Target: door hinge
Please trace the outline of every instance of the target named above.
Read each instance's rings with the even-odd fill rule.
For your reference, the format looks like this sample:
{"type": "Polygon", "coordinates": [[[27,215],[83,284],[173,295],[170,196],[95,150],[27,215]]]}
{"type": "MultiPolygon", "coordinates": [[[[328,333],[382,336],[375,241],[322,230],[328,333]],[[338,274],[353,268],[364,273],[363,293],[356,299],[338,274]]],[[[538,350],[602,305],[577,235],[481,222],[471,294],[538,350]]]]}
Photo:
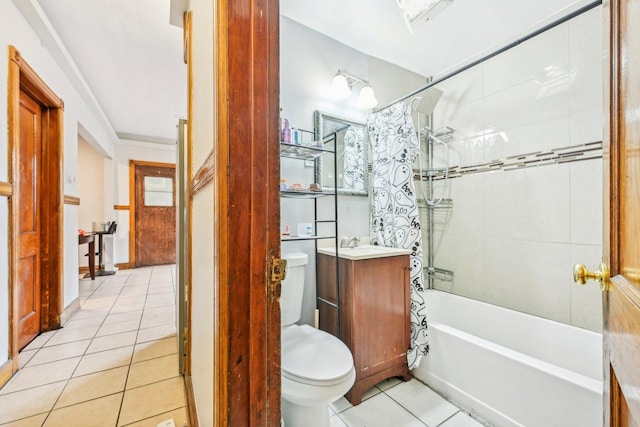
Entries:
{"type": "Polygon", "coordinates": [[[287,260],[280,258],[273,258],[271,261],[271,282],[282,282],[287,274],[287,260]]]}
{"type": "Polygon", "coordinates": [[[270,271],[269,292],[271,298],[276,299],[280,298],[281,286],[281,282],[285,279],[286,273],[286,260],[279,258],[272,258],[271,261],[270,271]]]}

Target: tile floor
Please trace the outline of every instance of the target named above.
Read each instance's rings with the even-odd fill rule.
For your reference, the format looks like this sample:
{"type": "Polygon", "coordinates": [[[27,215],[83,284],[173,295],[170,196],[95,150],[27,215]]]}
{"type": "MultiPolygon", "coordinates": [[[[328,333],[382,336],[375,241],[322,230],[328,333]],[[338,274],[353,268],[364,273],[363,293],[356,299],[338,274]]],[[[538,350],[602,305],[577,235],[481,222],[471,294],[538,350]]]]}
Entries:
{"type": "MultiPolygon", "coordinates": [[[[68,427],[72,426],[93,427],[155,427],[159,422],[172,418],[178,427],[188,426],[183,379],[179,376],[175,329],[175,268],[170,265],[129,270],[120,270],[117,275],[80,280],[80,296],[81,308],[60,330],[41,334],[20,353],[21,370],[0,392],[0,427],[68,427]]],[[[382,382],[366,393],[361,404],[354,407],[343,397],[331,405],[331,427],[479,427],[483,426],[416,379],[406,383],[393,379],[382,382]]]]}
{"type": "Polygon", "coordinates": [[[41,334],[20,353],[19,361],[21,369],[0,392],[0,426],[31,427],[80,426],[84,427],[155,426],[162,421],[172,418],[178,427],[188,426],[183,379],[178,372],[177,345],[175,331],[175,268],[170,265],[121,271],[114,276],[97,277],[95,281],[84,279],[80,281],[80,295],[81,309],[59,330],[41,334]]]}
{"type": "Polygon", "coordinates": [[[397,379],[390,379],[380,383],[364,394],[362,404],[353,407],[344,397],[330,405],[332,413],[331,420],[331,427],[478,427],[483,427],[487,425],[474,419],[446,400],[421,382],[415,379],[405,383],[397,379]]]}

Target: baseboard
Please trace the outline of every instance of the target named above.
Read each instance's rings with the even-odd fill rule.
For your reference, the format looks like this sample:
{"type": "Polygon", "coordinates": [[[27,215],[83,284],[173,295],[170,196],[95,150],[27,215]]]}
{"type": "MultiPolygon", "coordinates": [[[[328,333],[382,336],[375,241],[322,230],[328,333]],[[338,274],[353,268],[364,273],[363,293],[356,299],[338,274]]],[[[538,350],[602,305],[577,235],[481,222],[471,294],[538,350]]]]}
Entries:
{"type": "Polygon", "coordinates": [[[2,388],[11,378],[13,374],[13,361],[14,360],[10,359],[3,363],[0,367],[0,388],[2,388]]]}
{"type": "Polygon", "coordinates": [[[185,384],[186,395],[187,407],[187,413],[189,420],[189,427],[199,427],[194,394],[193,388],[192,377],[186,375],[184,376],[185,384]]]}
{"type": "Polygon", "coordinates": [[[135,267],[133,263],[128,262],[126,263],[118,263],[114,265],[119,269],[132,269],[135,267]]]}
{"type": "MultiPolygon", "coordinates": [[[[80,305],[80,300],[81,299],[77,298],[69,304],[60,315],[60,324],[63,325],[81,308],[80,305]]],[[[88,272],[88,267],[87,270],[88,272]]]]}
{"type": "Polygon", "coordinates": [[[79,274],[84,274],[89,273],[89,267],[87,266],[80,266],[79,269],[79,274]]]}

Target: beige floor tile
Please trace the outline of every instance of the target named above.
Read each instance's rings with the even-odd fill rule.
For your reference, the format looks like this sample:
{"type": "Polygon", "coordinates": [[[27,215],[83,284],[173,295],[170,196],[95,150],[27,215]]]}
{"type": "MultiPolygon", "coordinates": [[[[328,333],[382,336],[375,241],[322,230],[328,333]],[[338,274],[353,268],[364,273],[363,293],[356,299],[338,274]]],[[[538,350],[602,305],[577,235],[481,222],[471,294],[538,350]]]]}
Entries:
{"type": "Polygon", "coordinates": [[[33,366],[69,358],[82,356],[92,340],[83,340],[64,344],[41,348],[31,359],[28,364],[28,366],[33,366]]]}
{"type": "Polygon", "coordinates": [[[48,415],[48,411],[44,413],[40,414],[30,417],[15,421],[10,422],[5,424],[0,424],[0,427],[41,427],[48,415]]]}
{"type": "Polygon", "coordinates": [[[92,310],[83,308],[74,315],[70,320],[79,320],[91,318],[100,317],[104,319],[108,313],[109,309],[96,309],[92,310]]]}
{"type": "Polygon", "coordinates": [[[112,349],[134,345],[136,341],[138,331],[132,331],[124,333],[111,335],[102,337],[94,338],[89,347],[86,353],[89,354],[112,349]]]}
{"type": "Polygon", "coordinates": [[[19,367],[20,369],[24,367],[38,351],[38,349],[34,349],[32,350],[23,350],[19,353],[18,358],[19,367]]]}
{"type": "Polygon", "coordinates": [[[121,299],[123,297],[139,295],[146,295],[148,291],[148,287],[140,285],[142,286],[138,286],[126,287],[121,291],[120,295],[121,299]]]}
{"type": "Polygon", "coordinates": [[[57,331],[49,331],[51,332],[46,332],[39,335],[26,346],[23,350],[32,350],[40,348],[45,345],[50,338],[54,335],[55,335],[57,331]]]}
{"type": "Polygon", "coordinates": [[[117,301],[117,305],[128,305],[132,304],[143,303],[145,302],[147,297],[146,294],[140,294],[138,295],[127,295],[118,297],[117,301]]]}
{"type": "Polygon", "coordinates": [[[77,368],[73,374],[73,377],[77,377],[122,366],[130,364],[133,351],[133,346],[129,346],[86,355],[85,355],[77,366],[77,368]]]}
{"type": "Polygon", "coordinates": [[[18,392],[0,395],[0,424],[6,423],[46,412],[51,409],[64,388],[66,381],[59,382],[18,392]]]}
{"type": "Polygon", "coordinates": [[[129,321],[113,323],[103,325],[97,332],[96,337],[111,335],[125,332],[134,331],[138,329],[140,325],[140,320],[129,320],[129,321]]]}
{"type": "Polygon", "coordinates": [[[98,326],[102,324],[104,317],[92,317],[84,319],[75,319],[73,318],[64,324],[63,329],[65,330],[80,329],[98,326]]]}
{"type": "Polygon", "coordinates": [[[184,382],[182,377],[178,377],[126,391],[122,404],[118,426],[122,426],[148,418],[165,412],[174,410],[185,406],[184,387],[184,382]]]}
{"type": "Polygon", "coordinates": [[[107,316],[104,322],[105,326],[107,324],[123,322],[135,320],[140,321],[142,314],[142,309],[137,311],[127,312],[125,313],[111,314],[107,316]]]}
{"type": "Polygon", "coordinates": [[[48,340],[44,346],[50,346],[62,344],[77,341],[89,339],[93,337],[99,328],[98,326],[94,326],[89,328],[75,329],[70,330],[62,329],[56,331],[55,335],[48,340]]]}
{"type": "Polygon", "coordinates": [[[179,409],[161,414],[156,416],[145,419],[141,421],[130,424],[124,427],[147,427],[156,426],[160,423],[169,419],[172,419],[177,427],[188,427],[189,423],[186,408],[183,407],[179,409]]]}
{"type": "Polygon", "coordinates": [[[71,358],[30,367],[26,367],[18,372],[12,380],[2,389],[1,394],[9,393],[53,383],[71,378],[72,373],[80,361],[80,357],[71,358]]]}
{"type": "Polygon", "coordinates": [[[176,334],[176,329],[175,325],[164,325],[156,327],[141,329],[139,330],[138,335],[136,342],[138,343],[157,340],[165,338],[172,336],[176,334]]]}
{"type": "Polygon", "coordinates": [[[118,415],[118,411],[122,397],[122,393],[112,395],[108,396],[59,409],[52,411],[45,423],[43,427],[68,427],[72,426],[93,427],[112,427],[116,425],[118,415]]]}
{"type": "Polygon", "coordinates": [[[124,366],[117,368],[108,370],[74,378],[69,381],[62,394],[55,405],[55,409],[79,403],[124,391],[129,366],[124,366]]]}
{"type": "Polygon", "coordinates": [[[149,308],[167,306],[175,306],[175,301],[176,303],[175,297],[172,293],[170,294],[163,293],[161,294],[149,295],[145,304],[145,308],[149,308]]]}
{"type": "Polygon", "coordinates": [[[174,292],[174,287],[170,284],[161,284],[159,285],[152,285],[149,287],[148,294],[149,296],[158,294],[162,294],[172,292],[174,292]]]}
{"type": "Polygon", "coordinates": [[[170,305],[172,306],[168,306],[153,308],[145,308],[140,325],[140,328],[147,328],[169,324],[175,324],[175,305],[170,305]]]}
{"type": "Polygon", "coordinates": [[[133,357],[132,363],[137,363],[143,361],[152,359],[177,353],[177,341],[175,336],[163,339],[136,344],[133,357]]]}
{"type": "Polygon", "coordinates": [[[112,307],[116,299],[116,296],[99,297],[101,296],[95,297],[97,296],[92,295],[85,303],[82,308],[91,309],[107,309],[112,307]]]}
{"type": "Polygon", "coordinates": [[[115,314],[119,313],[123,313],[142,310],[144,308],[144,304],[145,303],[141,302],[140,303],[128,304],[124,305],[116,304],[112,308],[110,313],[115,314]]]}
{"type": "Polygon", "coordinates": [[[178,355],[174,354],[137,363],[131,365],[126,386],[127,390],[178,376],[178,355]]]}

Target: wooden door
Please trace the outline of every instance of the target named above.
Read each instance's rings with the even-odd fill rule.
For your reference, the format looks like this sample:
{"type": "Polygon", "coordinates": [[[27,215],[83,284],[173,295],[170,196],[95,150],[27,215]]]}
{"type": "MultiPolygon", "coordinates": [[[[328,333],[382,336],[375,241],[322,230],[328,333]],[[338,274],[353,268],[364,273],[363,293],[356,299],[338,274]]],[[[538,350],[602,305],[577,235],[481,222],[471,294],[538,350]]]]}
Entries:
{"type": "Polygon", "coordinates": [[[605,73],[605,111],[608,111],[605,138],[605,170],[604,177],[605,199],[604,261],[610,263],[612,278],[603,299],[604,326],[605,426],[640,426],[640,112],[640,37],[638,32],[640,27],[640,2],[632,0],[613,0],[605,3],[605,40],[609,41],[607,50],[609,73],[605,73]]]}
{"type": "Polygon", "coordinates": [[[20,200],[20,205],[17,216],[18,243],[17,266],[17,296],[18,348],[22,349],[40,333],[41,327],[40,315],[41,299],[40,261],[41,240],[40,189],[40,177],[42,142],[42,110],[39,104],[23,91],[20,91],[20,135],[19,146],[17,150],[17,163],[19,170],[16,186],[20,200]]]}
{"type": "Polygon", "coordinates": [[[176,263],[176,226],[175,165],[148,164],[144,165],[136,164],[135,169],[135,266],[145,266],[176,263]]]}

